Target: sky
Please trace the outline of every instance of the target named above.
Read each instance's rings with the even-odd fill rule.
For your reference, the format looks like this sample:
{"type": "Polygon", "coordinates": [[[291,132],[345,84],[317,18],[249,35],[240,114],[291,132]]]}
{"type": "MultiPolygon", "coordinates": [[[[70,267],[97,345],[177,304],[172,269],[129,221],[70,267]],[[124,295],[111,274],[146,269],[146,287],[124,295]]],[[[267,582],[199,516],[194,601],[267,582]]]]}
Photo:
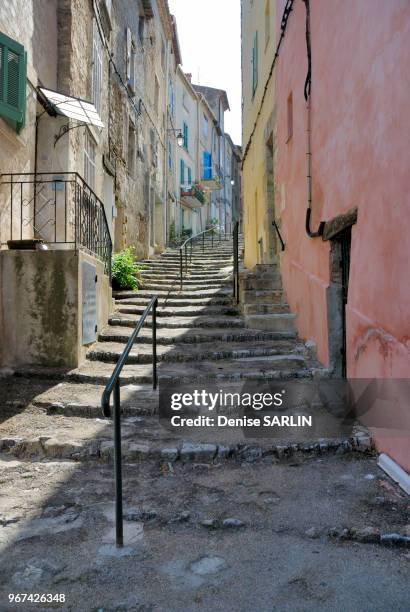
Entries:
{"type": "Polygon", "coordinates": [[[184,72],[192,74],[192,83],[226,89],[231,110],[225,113],[225,131],[230,134],[235,144],[241,144],[241,75],[240,0],[168,0],[170,11],[176,18],[184,72]]]}

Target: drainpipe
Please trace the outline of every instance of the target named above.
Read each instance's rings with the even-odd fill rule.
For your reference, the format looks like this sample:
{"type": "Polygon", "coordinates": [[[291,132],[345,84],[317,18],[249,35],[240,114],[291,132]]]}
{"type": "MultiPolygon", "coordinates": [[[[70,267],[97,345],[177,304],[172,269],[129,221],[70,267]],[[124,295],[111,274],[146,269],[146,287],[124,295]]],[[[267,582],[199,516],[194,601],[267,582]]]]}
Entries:
{"type": "Polygon", "coordinates": [[[169,67],[170,63],[169,59],[170,55],[170,42],[167,41],[166,65],[165,88],[165,134],[164,169],[164,241],[164,247],[168,245],[168,179],[168,152],[170,133],[168,129],[169,115],[168,107],[169,105],[169,67]]]}
{"type": "Polygon", "coordinates": [[[311,238],[319,237],[323,235],[325,222],[321,221],[316,232],[312,231],[310,227],[310,223],[312,210],[312,164],[311,141],[311,47],[310,24],[310,0],[303,0],[306,10],[306,44],[308,64],[308,70],[305,82],[304,91],[304,96],[306,101],[307,117],[307,196],[308,206],[306,212],[305,227],[307,235],[311,238]]]}

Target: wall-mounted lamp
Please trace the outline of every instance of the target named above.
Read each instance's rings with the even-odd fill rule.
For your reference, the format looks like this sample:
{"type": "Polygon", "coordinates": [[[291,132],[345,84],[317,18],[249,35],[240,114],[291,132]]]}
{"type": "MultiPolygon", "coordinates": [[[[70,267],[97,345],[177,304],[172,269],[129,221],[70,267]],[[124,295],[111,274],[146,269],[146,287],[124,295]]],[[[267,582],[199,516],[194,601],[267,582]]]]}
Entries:
{"type": "Polygon", "coordinates": [[[174,133],[174,135],[177,134],[176,137],[177,143],[179,147],[183,147],[185,140],[180,128],[170,128],[166,131],[174,133]]]}

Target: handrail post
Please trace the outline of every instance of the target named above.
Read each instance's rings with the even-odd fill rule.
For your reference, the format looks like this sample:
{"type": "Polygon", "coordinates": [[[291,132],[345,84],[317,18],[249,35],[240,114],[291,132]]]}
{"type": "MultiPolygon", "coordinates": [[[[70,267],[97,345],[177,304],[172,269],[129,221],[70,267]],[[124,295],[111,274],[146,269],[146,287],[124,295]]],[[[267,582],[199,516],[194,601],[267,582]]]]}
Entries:
{"type": "Polygon", "coordinates": [[[180,289],[182,292],[183,282],[183,262],[182,247],[180,247],[180,289]]]}
{"type": "Polygon", "coordinates": [[[187,275],[188,271],[188,267],[187,254],[187,246],[185,243],[185,272],[187,275]]]}
{"type": "Polygon", "coordinates": [[[203,232],[202,237],[202,250],[204,254],[205,239],[205,235],[203,232]]]}
{"type": "Polygon", "coordinates": [[[155,301],[153,305],[152,316],[152,343],[153,347],[152,358],[153,380],[153,389],[157,389],[157,354],[156,321],[156,315],[157,301],[155,301]]]}
{"type": "Polygon", "coordinates": [[[116,514],[116,546],[120,548],[123,547],[123,515],[122,492],[122,477],[121,454],[121,435],[120,402],[120,384],[119,377],[116,381],[113,392],[114,414],[114,453],[115,475],[115,484],[116,502],[115,506],[116,514]]]}

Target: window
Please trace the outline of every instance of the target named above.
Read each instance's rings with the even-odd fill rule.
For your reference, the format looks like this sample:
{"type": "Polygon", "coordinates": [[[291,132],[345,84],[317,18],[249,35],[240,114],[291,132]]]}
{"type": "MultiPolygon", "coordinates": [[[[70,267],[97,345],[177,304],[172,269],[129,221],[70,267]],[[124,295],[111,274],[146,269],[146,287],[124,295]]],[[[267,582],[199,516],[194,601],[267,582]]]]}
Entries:
{"type": "Polygon", "coordinates": [[[192,176],[191,169],[192,168],[188,167],[188,187],[191,187],[192,183],[192,176]]]}
{"type": "Polygon", "coordinates": [[[25,125],[26,97],[26,53],[23,46],[0,32],[0,116],[4,118],[13,128],[18,134],[25,125]]]}
{"type": "Polygon", "coordinates": [[[202,127],[203,135],[206,137],[208,137],[208,132],[209,122],[207,117],[204,113],[203,115],[203,122],[202,127]]]}
{"type": "Polygon", "coordinates": [[[154,101],[154,108],[157,115],[158,115],[159,105],[159,82],[156,76],[155,77],[155,82],[154,101]]]}
{"type": "Polygon", "coordinates": [[[95,180],[96,158],[96,148],[95,143],[88,129],[85,130],[84,145],[84,180],[94,191],[95,187],[95,180]]]}
{"type": "Polygon", "coordinates": [[[172,145],[170,141],[168,143],[168,167],[170,171],[172,168],[172,145]]]}
{"type": "Polygon", "coordinates": [[[138,33],[141,44],[142,45],[143,45],[144,37],[145,23],[144,18],[143,16],[139,16],[138,29],[138,33]]]}
{"type": "Polygon", "coordinates": [[[183,185],[184,185],[185,179],[185,166],[184,161],[182,158],[180,161],[180,184],[183,185]]]}
{"type": "Polygon", "coordinates": [[[128,172],[131,177],[135,177],[136,153],[136,131],[133,122],[129,119],[128,132],[128,139],[127,162],[127,166],[128,172]]]}
{"type": "Polygon", "coordinates": [[[203,151],[203,180],[212,179],[212,154],[207,151],[203,151]]]}
{"type": "Polygon", "coordinates": [[[166,57],[165,48],[165,44],[163,39],[161,36],[161,66],[164,73],[165,74],[166,67],[165,62],[165,55],[166,57]]]}
{"type": "Polygon", "coordinates": [[[270,0],[266,0],[265,7],[265,48],[266,48],[269,42],[270,38],[270,0]]]}
{"type": "Polygon", "coordinates": [[[183,95],[183,101],[182,99],[183,105],[184,107],[187,112],[189,112],[188,99],[186,92],[184,90],[183,95]]]}
{"type": "Polygon", "coordinates": [[[287,102],[287,137],[286,142],[287,142],[292,138],[293,134],[293,101],[292,92],[291,92],[288,97],[287,102]]]}
{"type": "Polygon", "coordinates": [[[169,81],[169,110],[171,115],[174,116],[175,114],[175,98],[173,85],[171,79],[169,81]]]}
{"type": "Polygon", "coordinates": [[[93,46],[92,69],[92,101],[94,104],[99,115],[101,116],[102,94],[103,64],[102,43],[96,20],[93,20],[93,46]]]}
{"type": "Polygon", "coordinates": [[[135,94],[136,80],[136,45],[134,40],[132,37],[131,32],[127,27],[127,46],[126,69],[126,75],[127,83],[128,87],[132,94],[135,94]]]}
{"type": "Polygon", "coordinates": [[[184,121],[183,126],[183,131],[184,143],[183,145],[186,150],[188,150],[188,126],[184,121]]]}
{"type": "Polygon", "coordinates": [[[252,52],[252,96],[254,96],[257,88],[258,82],[258,32],[255,32],[254,38],[254,42],[252,52]]]}

